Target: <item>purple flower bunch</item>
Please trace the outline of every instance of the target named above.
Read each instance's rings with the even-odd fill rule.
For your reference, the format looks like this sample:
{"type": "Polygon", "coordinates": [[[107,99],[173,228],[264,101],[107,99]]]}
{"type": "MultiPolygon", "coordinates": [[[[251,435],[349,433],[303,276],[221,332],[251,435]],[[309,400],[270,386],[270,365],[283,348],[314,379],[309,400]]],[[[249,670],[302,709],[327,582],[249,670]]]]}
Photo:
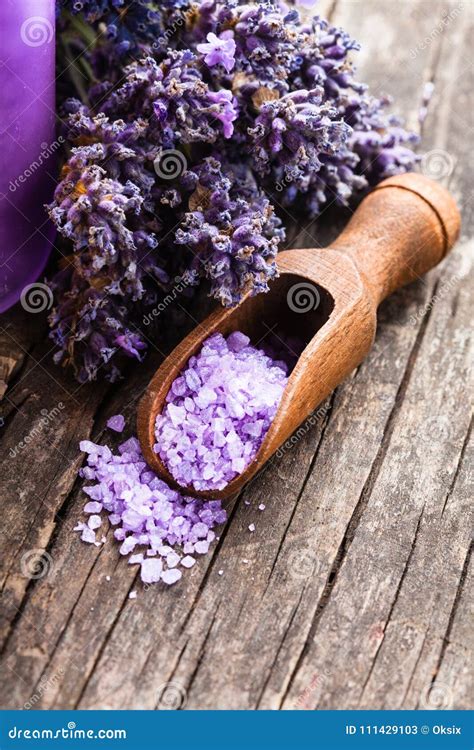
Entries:
{"type": "Polygon", "coordinates": [[[243,3],[236,0],[167,0],[158,4],[147,0],[62,0],[64,33],[75,34],[92,77],[86,94],[63,102],[70,151],[49,214],[71,251],[52,284],[57,300],[51,318],[52,336],[58,347],[56,360],[72,363],[81,382],[95,378],[99,370],[112,380],[119,375],[119,353],[141,359],[148,345],[143,320],[183,276],[225,305],[235,305],[244,294],[265,292],[276,273],[275,256],[285,234],[277,212],[282,206],[316,216],[330,203],[346,205],[383,178],[412,168],[416,158],[411,148],[416,139],[386,109],[388,99],[374,98],[354,76],[350,55],[359,48],[347,34],[318,17],[302,24],[296,11],[271,0],[243,3]],[[81,28],[89,30],[81,42],[81,28]]]}

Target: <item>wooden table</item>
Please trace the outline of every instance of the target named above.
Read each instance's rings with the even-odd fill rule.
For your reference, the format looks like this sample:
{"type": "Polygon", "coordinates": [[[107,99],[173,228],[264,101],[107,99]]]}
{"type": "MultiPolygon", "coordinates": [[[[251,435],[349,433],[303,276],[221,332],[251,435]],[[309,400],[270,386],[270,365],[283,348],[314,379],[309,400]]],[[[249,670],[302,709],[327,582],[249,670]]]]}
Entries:
{"type": "MultiPolygon", "coordinates": [[[[162,356],[157,350],[116,387],[102,383],[80,386],[53,364],[44,317],[15,310],[3,318],[0,343],[5,387],[1,427],[4,461],[0,480],[3,523],[1,585],[1,707],[70,708],[376,708],[468,707],[472,601],[469,597],[471,527],[469,521],[474,475],[470,437],[469,376],[469,273],[472,256],[472,121],[467,94],[472,88],[472,15],[468,2],[335,0],[320,6],[363,44],[358,70],[374,91],[395,94],[398,109],[415,128],[424,82],[435,81],[435,90],[423,128],[424,171],[450,186],[465,216],[461,239],[451,256],[427,277],[390,298],[382,307],[373,353],[332,396],[317,420],[280,459],[275,459],[229,508],[231,517],[215,547],[174,587],[153,586],[143,592],[134,568],[121,559],[109,530],[107,544],[98,549],[80,542],[73,530],[85,501],[77,475],[82,459],[77,443],[84,438],[101,441],[107,417],[122,411],[133,421],[137,400],[162,356]],[[24,575],[36,550],[43,551],[42,566],[32,578],[24,575]]],[[[322,219],[318,225],[299,226],[299,246],[319,245],[324,234],[335,230],[322,219]]]]}

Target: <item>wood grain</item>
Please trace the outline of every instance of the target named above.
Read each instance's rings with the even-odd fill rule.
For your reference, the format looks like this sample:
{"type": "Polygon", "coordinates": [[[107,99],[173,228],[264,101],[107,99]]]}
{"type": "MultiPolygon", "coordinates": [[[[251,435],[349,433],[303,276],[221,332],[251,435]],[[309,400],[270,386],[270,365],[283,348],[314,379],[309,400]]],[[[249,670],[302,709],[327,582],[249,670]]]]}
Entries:
{"type": "MultiPolygon", "coordinates": [[[[200,560],[178,587],[143,589],[111,540],[99,551],[81,543],[73,530],[85,499],[75,478],[80,459],[76,442],[87,437],[101,441],[107,417],[122,410],[132,422],[138,399],[163,356],[156,350],[143,367],[133,369],[122,385],[81,388],[51,364],[51,342],[29,333],[35,320],[2,319],[1,326],[13,342],[0,352],[18,361],[5,394],[1,438],[5,459],[0,478],[3,517],[2,556],[2,638],[0,706],[17,708],[32,701],[35,708],[161,708],[169,681],[183,691],[187,708],[398,708],[422,707],[440,695],[454,708],[471,708],[472,572],[469,535],[473,478],[469,392],[472,364],[470,324],[472,304],[472,150],[467,134],[472,126],[468,96],[472,90],[472,73],[465,61],[470,59],[471,17],[467,6],[438,34],[430,36],[443,13],[457,6],[440,2],[401,2],[394,14],[392,2],[339,0],[331,4],[333,19],[364,43],[358,72],[376,88],[396,95],[397,108],[416,125],[422,82],[433,79],[436,85],[423,133],[424,150],[443,153],[448,167],[442,181],[455,195],[463,213],[461,241],[439,268],[382,303],[375,345],[368,359],[330,397],[293,444],[272,460],[230,507],[230,517],[212,554],[200,560]],[[42,408],[51,410],[61,400],[69,407],[40,432],[33,451],[22,451],[13,459],[8,454],[40,420],[42,408]],[[53,560],[48,575],[36,580],[22,577],[21,556],[35,547],[44,550],[53,560]],[[139,592],[136,601],[127,599],[132,588],[139,592]]],[[[311,247],[328,245],[341,229],[330,207],[320,223],[299,226],[297,245],[311,247]]]]}

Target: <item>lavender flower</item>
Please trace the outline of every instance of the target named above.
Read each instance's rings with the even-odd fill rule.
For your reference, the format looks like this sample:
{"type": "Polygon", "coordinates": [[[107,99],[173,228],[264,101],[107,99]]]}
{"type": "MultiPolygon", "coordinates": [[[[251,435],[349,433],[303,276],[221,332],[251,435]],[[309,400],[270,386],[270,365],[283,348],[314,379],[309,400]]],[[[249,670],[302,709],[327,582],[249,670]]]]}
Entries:
{"type": "Polygon", "coordinates": [[[205,55],[205,61],[208,66],[218,65],[222,65],[229,74],[235,65],[235,57],[236,45],[233,39],[233,32],[229,30],[221,33],[219,37],[215,34],[211,32],[207,35],[207,43],[199,44],[196,46],[197,51],[205,55]]]}
{"type": "Polygon", "coordinates": [[[220,161],[210,157],[193,170],[192,182],[194,190],[189,201],[192,210],[185,213],[175,236],[176,243],[190,248],[194,256],[191,267],[197,270],[204,269],[205,276],[211,280],[210,294],[226,306],[236,304],[245,292],[250,291],[254,294],[268,290],[268,281],[276,275],[275,258],[279,243],[284,236],[280,221],[274,214],[273,208],[252,180],[251,172],[247,176],[247,184],[243,177],[238,178],[229,167],[224,174],[220,161]]]}
{"type": "MultiPolygon", "coordinates": [[[[95,378],[99,370],[112,379],[119,375],[119,353],[141,359],[147,345],[143,321],[172,287],[174,278],[188,272],[193,284],[201,284],[211,296],[226,306],[238,303],[243,294],[265,292],[276,273],[275,257],[285,233],[268,196],[274,196],[278,206],[303,210],[307,216],[318,216],[329,203],[348,205],[386,176],[412,169],[416,159],[412,149],[417,137],[405,131],[397,117],[387,114],[388,98],[375,98],[355,76],[352,60],[360,46],[344,31],[317,17],[302,25],[296,10],[272,0],[244,3],[237,0],[165,0],[159,3],[148,0],[64,0],[63,4],[75,17],[73,26],[67,13],[60,18],[64,43],[82,60],[81,76],[70,76],[71,84],[93,71],[90,89],[78,88],[81,100],[64,101],[70,150],[49,213],[71,251],[70,261],[52,281],[57,303],[51,317],[52,337],[59,347],[55,359],[72,363],[80,380],[95,378]],[[162,159],[171,154],[179,168],[172,171],[161,168],[162,159]]],[[[167,324],[164,315],[154,336],[165,334],[167,324]]]]}

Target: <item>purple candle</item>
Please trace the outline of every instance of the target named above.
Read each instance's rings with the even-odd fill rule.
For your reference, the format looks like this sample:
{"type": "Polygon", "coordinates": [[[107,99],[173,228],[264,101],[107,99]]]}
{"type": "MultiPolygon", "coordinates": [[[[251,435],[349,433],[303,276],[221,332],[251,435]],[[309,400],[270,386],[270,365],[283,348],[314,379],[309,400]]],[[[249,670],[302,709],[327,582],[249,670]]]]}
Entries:
{"type": "MultiPolygon", "coordinates": [[[[0,7],[0,167],[0,313],[14,304],[42,272],[49,254],[54,235],[43,206],[51,200],[55,171],[55,153],[60,145],[55,136],[55,0],[0,0],[0,7]]],[[[38,284],[41,300],[34,293],[30,303],[24,298],[26,309],[44,309],[51,306],[52,300],[46,286],[38,284]]]]}

